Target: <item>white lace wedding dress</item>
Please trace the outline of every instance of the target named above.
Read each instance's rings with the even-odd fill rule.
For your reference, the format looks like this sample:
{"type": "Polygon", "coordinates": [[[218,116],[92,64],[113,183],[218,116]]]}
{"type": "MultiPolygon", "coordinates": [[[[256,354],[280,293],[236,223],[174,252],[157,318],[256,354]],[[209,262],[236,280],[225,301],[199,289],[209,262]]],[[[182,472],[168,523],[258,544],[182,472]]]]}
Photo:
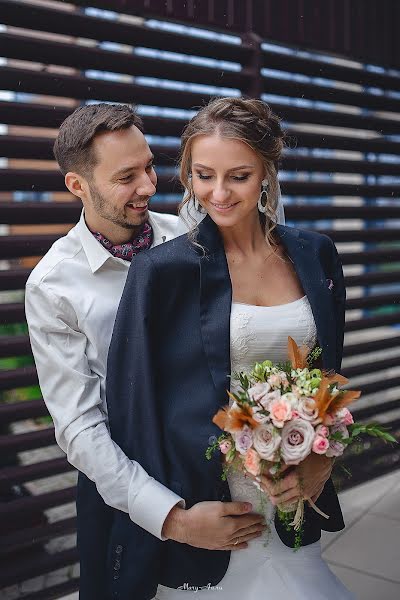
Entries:
{"type": "MultiPolygon", "coordinates": [[[[304,546],[295,552],[281,542],[274,527],[274,507],[263,493],[256,489],[251,480],[238,472],[228,474],[228,479],[232,500],[252,502],[254,512],[263,512],[269,525],[267,532],[261,537],[250,542],[248,548],[232,552],[228,569],[224,577],[214,588],[194,590],[175,590],[159,585],[155,600],[181,600],[192,596],[204,600],[281,600],[286,597],[295,600],[354,600],[354,596],[349,592],[330,570],[322,558],[320,542],[304,546]]],[[[308,298],[304,297],[288,304],[269,307],[261,307],[238,303],[232,303],[231,320],[231,373],[248,369],[257,361],[268,359],[275,361],[287,361],[287,335],[293,336],[298,345],[305,344],[312,348],[316,340],[316,329],[308,298]]]]}

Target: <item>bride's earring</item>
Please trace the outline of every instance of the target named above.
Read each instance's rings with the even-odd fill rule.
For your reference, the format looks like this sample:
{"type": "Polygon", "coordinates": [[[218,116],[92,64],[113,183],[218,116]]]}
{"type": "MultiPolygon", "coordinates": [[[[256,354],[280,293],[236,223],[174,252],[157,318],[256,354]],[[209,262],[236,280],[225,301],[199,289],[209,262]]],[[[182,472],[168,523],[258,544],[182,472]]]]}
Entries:
{"type": "Polygon", "coordinates": [[[269,185],[268,180],[264,179],[262,182],[262,189],[258,200],[258,204],[257,204],[259,212],[264,213],[266,212],[266,208],[268,195],[268,189],[269,185]]]}
{"type": "Polygon", "coordinates": [[[194,195],[194,206],[197,212],[204,214],[206,213],[206,211],[200,204],[197,198],[194,195]]]}

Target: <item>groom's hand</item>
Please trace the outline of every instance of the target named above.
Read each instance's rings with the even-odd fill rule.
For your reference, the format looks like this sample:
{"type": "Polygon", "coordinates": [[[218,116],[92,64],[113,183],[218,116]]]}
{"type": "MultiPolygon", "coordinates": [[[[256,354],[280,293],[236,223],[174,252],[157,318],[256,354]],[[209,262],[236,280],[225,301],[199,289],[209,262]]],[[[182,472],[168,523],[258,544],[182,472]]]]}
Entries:
{"type": "Polygon", "coordinates": [[[212,550],[239,550],[247,547],[247,542],[261,535],[266,527],[263,515],[251,513],[252,505],[244,502],[230,502],[206,501],[198,503],[188,510],[183,509],[177,506],[171,510],[164,523],[162,534],[167,538],[196,547],[212,550]]]}

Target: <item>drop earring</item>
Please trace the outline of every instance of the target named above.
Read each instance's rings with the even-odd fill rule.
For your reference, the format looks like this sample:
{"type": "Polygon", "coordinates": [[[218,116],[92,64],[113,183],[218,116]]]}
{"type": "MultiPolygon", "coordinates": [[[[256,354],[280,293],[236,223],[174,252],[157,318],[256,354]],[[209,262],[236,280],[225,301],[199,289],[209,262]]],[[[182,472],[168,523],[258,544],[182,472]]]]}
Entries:
{"type": "Polygon", "coordinates": [[[262,189],[257,204],[259,212],[264,214],[266,212],[266,208],[268,195],[268,189],[269,185],[268,180],[264,179],[262,182],[262,189]]]}

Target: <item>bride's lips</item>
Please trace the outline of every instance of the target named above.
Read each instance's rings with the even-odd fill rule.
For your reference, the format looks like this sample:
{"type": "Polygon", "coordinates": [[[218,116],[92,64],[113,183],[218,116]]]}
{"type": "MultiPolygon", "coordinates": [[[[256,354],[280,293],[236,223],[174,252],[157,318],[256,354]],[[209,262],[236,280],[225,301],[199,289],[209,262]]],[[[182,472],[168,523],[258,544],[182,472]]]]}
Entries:
{"type": "Polygon", "coordinates": [[[212,203],[211,201],[211,204],[216,211],[224,214],[232,210],[238,203],[239,202],[233,202],[224,204],[220,204],[212,203]]]}

